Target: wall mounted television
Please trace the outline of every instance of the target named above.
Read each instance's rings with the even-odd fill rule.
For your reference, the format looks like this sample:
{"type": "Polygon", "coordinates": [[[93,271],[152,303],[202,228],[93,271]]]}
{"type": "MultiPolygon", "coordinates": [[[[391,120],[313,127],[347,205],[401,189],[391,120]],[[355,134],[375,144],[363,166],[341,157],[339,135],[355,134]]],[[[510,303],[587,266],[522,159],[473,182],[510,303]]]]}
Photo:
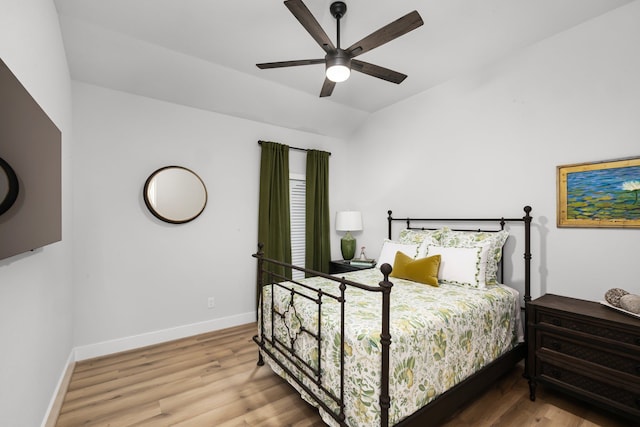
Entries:
{"type": "Polygon", "coordinates": [[[62,240],[61,140],[61,132],[24,87],[1,58],[0,61],[0,160],[0,231],[0,260],[62,240]]]}

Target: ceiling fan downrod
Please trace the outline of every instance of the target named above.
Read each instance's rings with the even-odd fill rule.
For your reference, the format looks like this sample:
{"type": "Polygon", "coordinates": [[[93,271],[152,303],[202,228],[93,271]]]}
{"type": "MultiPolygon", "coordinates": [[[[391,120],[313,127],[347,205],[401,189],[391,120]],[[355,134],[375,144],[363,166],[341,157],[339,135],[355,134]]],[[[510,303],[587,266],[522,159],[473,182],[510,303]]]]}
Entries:
{"type": "Polygon", "coordinates": [[[330,12],[333,17],[337,20],[337,37],[336,44],[337,49],[340,49],[340,19],[346,14],[347,8],[346,4],[341,1],[335,1],[330,6],[330,12]]]}

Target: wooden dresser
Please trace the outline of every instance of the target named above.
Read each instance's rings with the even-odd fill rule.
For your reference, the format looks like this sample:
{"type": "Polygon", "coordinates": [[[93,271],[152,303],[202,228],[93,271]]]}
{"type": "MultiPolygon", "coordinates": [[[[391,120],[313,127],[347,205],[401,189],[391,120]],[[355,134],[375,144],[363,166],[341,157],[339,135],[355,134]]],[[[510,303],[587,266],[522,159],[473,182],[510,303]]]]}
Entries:
{"type": "Polygon", "coordinates": [[[548,294],[527,304],[528,334],[528,370],[531,400],[535,400],[536,384],[544,384],[640,423],[640,320],[595,302],[587,301],[548,294]]]}

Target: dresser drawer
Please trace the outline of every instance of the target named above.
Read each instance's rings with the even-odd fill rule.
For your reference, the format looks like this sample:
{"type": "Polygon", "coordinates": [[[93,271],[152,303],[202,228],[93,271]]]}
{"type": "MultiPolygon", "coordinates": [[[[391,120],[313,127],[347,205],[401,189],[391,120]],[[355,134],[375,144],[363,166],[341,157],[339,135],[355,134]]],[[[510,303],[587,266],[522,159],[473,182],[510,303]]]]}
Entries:
{"type": "Polygon", "coordinates": [[[594,345],[544,331],[537,331],[537,336],[536,340],[538,348],[546,348],[550,350],[603,366],[612,369],[636,376],[640,382],[640,360],[632,355],[621,352],[602,346],[594,345]]]}
{"type": "Polygon", "coordinates": [[[538,360],[538,369],[540,373],[540,380],[561,387],[565,389],[569,388],[575,393],[581,394],[590,399],[612,407],[617,407],[627,412],[635,417],[640,417],[640,393],[630,393],[629,391],[590,377],[559,366],[552,362],[542,361],[538,360]]]}
{"type": "Polygon", "coordinates": [[[608,308],[597,302],[547,294],[527,304],[528,359],[527,368],[529,383],[530,399],[535,401],[536,383],[541,383],[632,420],[633,425],[640,425],[640,320],[608,308]]]}
{"type": "Polygon", "coordinates": [[[566,316],[561,313],[551,311],[539,310],[537,313],[537,323],[540,325],[549,325],[555,327],[581,332],[590,335],[612,340],[623,343],[638,346],[638,351],[640,351],[640,331],[633,331],[624,329],[612,328],[611,325],[602,325],[596,322],[582,321],[572,317],[566,316]]]}

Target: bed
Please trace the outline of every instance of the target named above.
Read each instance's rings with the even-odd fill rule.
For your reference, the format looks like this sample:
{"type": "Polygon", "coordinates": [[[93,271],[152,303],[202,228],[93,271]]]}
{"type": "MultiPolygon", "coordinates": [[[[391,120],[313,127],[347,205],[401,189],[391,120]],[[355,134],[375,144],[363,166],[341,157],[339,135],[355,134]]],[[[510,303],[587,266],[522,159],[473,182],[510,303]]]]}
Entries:
{"type": "Polygon", "coordinates": [[[297,389],[303,399],[317,407],[324,422],[331,426],[396,426],[400,427],[436,425],[448,417],[525,357],[527,343],[524,306],[530,301],[530,246],[531,208],[525,205],[523,218],[396,218],[388,211],[388,235],[383,244],[376,267],[338,275],[320,273],[263,257],[261,245],[256,253],[260,294],[257,335],[253,339],[259,347],[258,365],[268,364],[273,370],[297,389]],[[523,293],[503,284],[504,273],[503,246],[510,235],[523,247],[523,293]],[[269,264],[305,272],[307,279],[291,280],[269,271],[269,264]],[[403,225],[395,241],[393,226],[399,223],[403,225]]]}

